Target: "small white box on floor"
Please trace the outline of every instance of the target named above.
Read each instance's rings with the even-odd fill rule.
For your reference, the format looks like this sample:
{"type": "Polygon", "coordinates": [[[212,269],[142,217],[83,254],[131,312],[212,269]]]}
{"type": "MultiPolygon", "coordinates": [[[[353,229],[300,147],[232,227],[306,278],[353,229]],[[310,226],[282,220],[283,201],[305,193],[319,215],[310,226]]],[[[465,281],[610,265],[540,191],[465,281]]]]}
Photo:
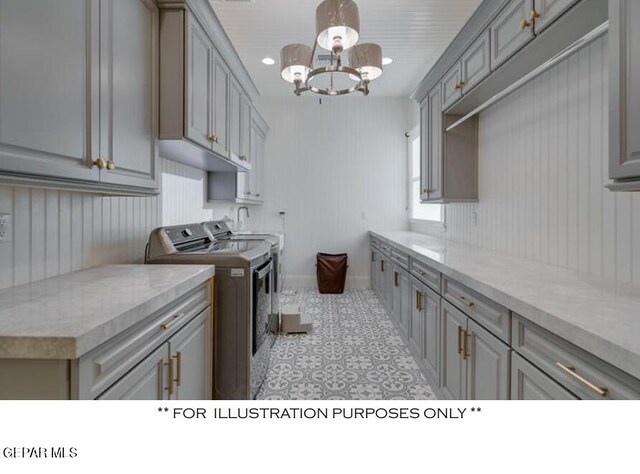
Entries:
{"type": "Polygon", "coordinates": [[[296,305],[285,305],[281,311],[281,333],[285,334],[296,333],[308,333],[311,331],[313,323],[310,317],[301,312],[299,307],[296,305]]]}

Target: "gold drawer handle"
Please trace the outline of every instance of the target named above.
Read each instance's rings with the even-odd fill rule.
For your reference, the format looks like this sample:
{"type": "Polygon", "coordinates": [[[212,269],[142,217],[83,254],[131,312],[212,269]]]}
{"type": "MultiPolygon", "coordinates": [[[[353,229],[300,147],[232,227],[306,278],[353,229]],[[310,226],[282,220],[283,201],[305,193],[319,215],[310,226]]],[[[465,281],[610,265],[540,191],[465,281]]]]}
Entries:
{"type": "Polygon", "coordinates": [[[462,344],[462,337],[464,330],[462,326],[458,326],[457,343],[458,341],[458,354],[462,354],[463,350],[462,344]]]}
{"type": "Polygon", "coordinates": [[[591,389],[599,395],[605,398],[608,394],[608,389],[605,387],[600,387],[592,383],[577,373],[575,367],[571,366],[567,366],[557,361],[556,365],[561,369],[571,376],[591,389]]]}
{"type": "Polygon", "coordinates": [[[420,291],[416,290],[416,308],[418,311],[422,311],[423,307],[422,306],[422,294],[420,291]]]}
{"type": "Polygon", "coordinates": [[[468,339],[470,335],[465,329],[463,339],[462,357],[464,361],[465,360],[472,355],[468,352],[468,339]]]}
{"type": "Polygon", "coordinates": [[[176,321],[183,317],[185,313],[178,313],[180,314],[173,315],[170,321],[162,324],[160,325],[161,329],[166,330],[168,329],[176,323],[176,321]]]}
{"type": "Polygon", "coordinates": [[[458,296],[459,299],[468,307],[472,307],[476,304],[474,302],[470,301],[468,301],[465,297],[461,296],[458,296]]]}
{"type": "Polygon", "coordinates": [[[394,271],[394,286],[397,287],[399,286],[398,277],[399,276],[397,272],[394,271]]]}

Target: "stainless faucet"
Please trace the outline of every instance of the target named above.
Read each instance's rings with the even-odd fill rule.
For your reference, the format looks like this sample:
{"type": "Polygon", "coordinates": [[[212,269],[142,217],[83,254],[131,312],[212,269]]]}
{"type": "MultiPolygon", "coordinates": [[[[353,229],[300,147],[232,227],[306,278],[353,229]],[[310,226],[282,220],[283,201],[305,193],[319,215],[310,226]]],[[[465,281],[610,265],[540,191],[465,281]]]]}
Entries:
{"type": "Polygon", "coordinates": [[[237,209],[237,225],[240,226],[240,211],[244,209],[246,212],[246,217],[249,218],[250,216],[249,212],[249,208],[246,206],[242,206],[237,209]]]}

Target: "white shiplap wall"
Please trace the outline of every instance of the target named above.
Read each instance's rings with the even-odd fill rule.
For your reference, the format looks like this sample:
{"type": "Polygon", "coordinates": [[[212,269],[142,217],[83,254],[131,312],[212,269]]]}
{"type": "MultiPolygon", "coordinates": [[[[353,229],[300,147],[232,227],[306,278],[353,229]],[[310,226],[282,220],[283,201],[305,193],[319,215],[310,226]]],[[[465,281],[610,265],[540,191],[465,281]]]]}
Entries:
{"type": "Polygon", "coordinates": [[[108,263],[138,263],[142,261],[144,246],[150,230],[159,223],[159,199],[154,197],[103,197],[91,194],[31,188],[0,186],[0,213],[12,213],[12,238],[10,243],[0,243],[0,288],[5,288],[85,268],[108,263]]]}
{"type": "Polygon", "coordinates": [[[481,114],[479,134],[479,204],[452,204],[447,206],[447,237],[456,240],[624,282],[640,283],[640,193],[613,193],[604,188],[608,175],[608,98],[607,37],[596,41],[523,88],[481,114]],[[477,212],[477,226],[473,225],[473,212],[477,212]]]}
{"type": "Polygon", "coordinates": [[[286,283],[291,286],[315,286],[315,255],[317,251],[349,253],[348,285],[353,286],[369,286],[369,246],[367,234],[368,229],[402,230],[407,228],[406,211],[406,141],[404,134],[409,128],[413,107],[409,99],[348,97],[325,99],[320,106],[316,97],[292,97],[283,98],[259,98],[258,105],[270,127],[265,144],[265,205],[254,208],[248,224],[253,229],[282,230],[283,221],[278,215],[279,210],[286,210],[286,283]]]}
{"type": "MultiPolygon", "coordinates": [[[[0,186],[0,213],[11,213],[13,234],[11,243],[0,243],[0,289],[98,265],[116,263],[142,263],[145,243],[151,230],[157,226],[201,221],[213,217],[215,209],[206,206],[203,190],[205,173],[183,165],[160,159],[162,194],[158,197],[105,197],[91,194],[31,188],[0,186]]],[[[223,214],[224,208],[218,213],[223,214]]]]}

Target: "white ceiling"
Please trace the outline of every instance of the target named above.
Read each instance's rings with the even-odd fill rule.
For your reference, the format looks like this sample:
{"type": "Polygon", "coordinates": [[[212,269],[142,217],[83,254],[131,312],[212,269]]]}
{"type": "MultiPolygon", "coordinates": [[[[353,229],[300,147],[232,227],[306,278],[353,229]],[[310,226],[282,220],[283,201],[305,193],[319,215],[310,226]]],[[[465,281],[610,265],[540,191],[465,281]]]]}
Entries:
{"type": "MultiPolygon", "coordinates": [[[[371,84],[371,96],[408,96],[458,32],[478,5],[481,0],[356,0],[359,6],[360,18],[360,42],[376,42],[383,48],[383,55],[393,58],[393,63],[385,67],[383,76],[371,84]]],[[[287,43],[304,43],[312,47],[315,35],[315,9],[321,0],[209,0],[262,96],[279,96],[292,95],[292,85],[283,81],[279,74],[279,51],[287,43]],[[276,60],[276,65],[264,66],[260,60],[268,56],[276,60]]]]}

